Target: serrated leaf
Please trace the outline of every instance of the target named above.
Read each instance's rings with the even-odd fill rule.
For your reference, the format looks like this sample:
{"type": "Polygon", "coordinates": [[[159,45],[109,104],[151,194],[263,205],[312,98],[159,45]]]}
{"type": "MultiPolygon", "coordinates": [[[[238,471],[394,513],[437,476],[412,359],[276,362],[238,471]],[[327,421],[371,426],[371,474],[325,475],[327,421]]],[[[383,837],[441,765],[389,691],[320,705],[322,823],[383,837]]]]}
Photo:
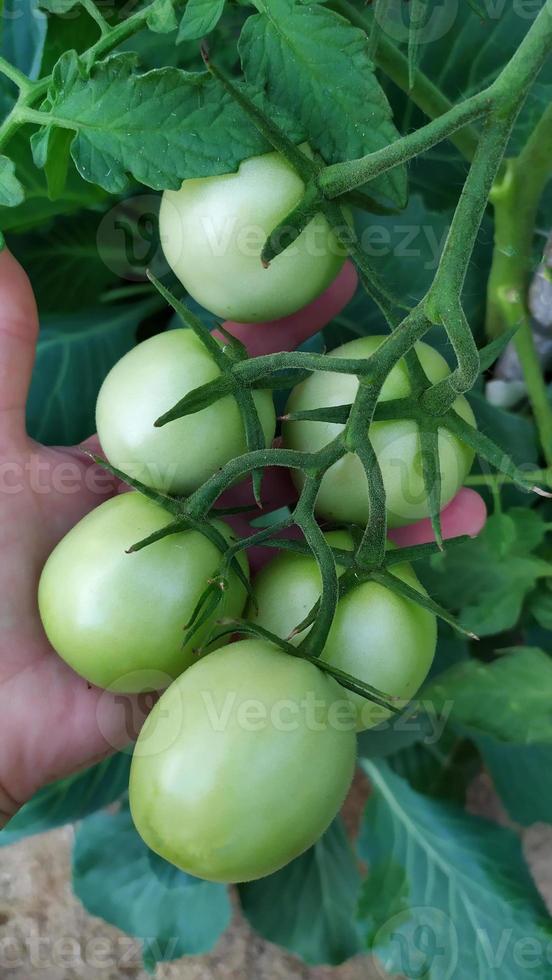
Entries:
{"type": "Polygon", "coordinates": [[[546,776],[552,761],[552,659],[539,649],[517,647],[490,664],[471,660],[443,674],[423,691],[438,713],[445,702],[453,707],[449,720],[460,735],[470,738],[477,747],[510,816],[521,824],[528,825],[537,821],[552,821],[552,787],[546,776]]]}
{"type": "MultiPolygon", "coordinates": [[[[118,54],[96,64],[88,76],[83,72],[75,52],[66,52],[55,66],[51,88],[43,109],[48,133],[58,118],[77,130],[71,146],[71,154],[81,176],[98,184],[110,193],[119,193],[128,186],[128,173],[142,183],[157,190],[179,188],[183,179],[225,173],[236,170],[242,159],[267,151],[270,147],[241,109],[206,72],[194,73],[172,68],[156,69],[140,75],[135,71],[135,57],[131,54],[118,54]]],[[[39,161],[43,162],[49,148],[47,137],[41,136],[39,161]]]]}
{"type": "Polygon", "coordinates": [[[505,654],[489,665],[472,659],[452,668],[424,689],[424,697],[432,701],[438,711],[445,702],[453,702],[452,719],[470,728],[491,735],[504,742],[521,744],[552,743],[552,658],[540,650],[531,648],[519,648],[505,654]]]}
{"type": "Polygon", "coordinates": [[[463,626],[479,635],[489,635],[510,629],[517,623],[525,599],[540,579],[552,577],[552,564],[533,553],[543,540],[547,527],[537,511],[521,508],[511,508],[507,513],[492,515],[477,538],[458,545],[441,555],[434,555],[422,575],[424,583],[432,595],[450,609],[459,610],[459,620],[463,626]]]}
{"type": "Polygon", "coordinates": [[[78,820],[118,800],[127,791],[131,756],[125,753],[118,753],[110,758],[82,772],[49,785],[37,793],[16,815],[0,833],[0,847],[11,844],[25,837],[43,832],[78,820]]]}
{"type": "Polygon", "coordinates": [[[176,959],[184,955],[197,955],[210,951],[231,920],[231,909],[226,886],[196,879],[168,864],[148,850],[134,828],[128,807],[124,807],[116,814],[101,813],[89,818],[77,829],[73,857],[73,885],[76,894],[90,913],[99,916],[131,935],[139,937],[144,941],[144,959],[149,968],[158,962],[176,959]]]}
{"type": "Polygon", "coordinates": [[[360,910],[369,944],[389,973],[421,977],[425,980],[484,980],[495,974],[501,980],[546,980],[550,969],[545,957],[552,935],[549,917],[525,864],[518,837],[513,832],[471,815],[459,808],[417,793],[384,763],[363,762],[363,766],[372,782],[374,793],[367,806],[360,839],[359,853],[371,869],[364,889],[360,910]],[[520,954],[529,937],[540,952],[529,961],[520,954]],[[372,875],[380,887],[374,888],[372,875]]]}
{"type": "Polygon", "coordinates": [[[319,841],[305,853],[278,872],[265,878],[238,886],[242,908],[251,925],[266,939],[285,947],[310,964],[339,964],[360,951],[359,937],[354,920],[354,913],[360,886],[360,877],[355,860],[341,821],[338,817],[319,841]]]}
{"type": "Polygon", "coordinates": [[[23,187],[20,182],[15,173],[15,165],[13,161],[7,157],[2,155],[0,158],[0,205],[7,207],[15,207],[23,202],[25,195],[23,187]]]}
{"type": "MultiPolygon", "coordinates": [[[[327,163],[363,156],[391,143],[398,135],[391,118],[391,110],[374,72],[374,66],[369,56],[366,35],[337,14],[323,6],[294,4],[291,0],[257,0],[256,5],[260,13],[246,20],[240,39],[239,48],[246,77],[253,85],[265,85],[270,101],[284,109],[301,121],[311,146],[319,151],[327,163]]],[[[402,207],[406,199],[406,169],[401,165],[375,181],[370,185],[402,207]]]]}
{"type": "Polygon", "coordinates": [[[33,161],[27,132],[23,129],[13,137],[10,143],[10,154],[16,165],[17,173],[25,191],[25,200],[17,206],[9,208],[0,206],[0,228],[7,232],[14,231],[19,232],[44,225],[55,216],[73,213],[85,208],[98,209],[106,204],[107,196],[103,190],[82,180],[73,167],[70,168],[63,194],[54,201],[49,197],[45,172],[36,167],[33,161]]]}
{"type": "Polygon", "coordinates": [[[147,20],[147,24],[150,30],[156,33],[169,33],[177,28],[178,23],[173,4],[173,0],[156,0],[151,4],[147,20]]]}
{"type": "Polygon", "coordinates": [[[199,39],[210,33],[216,26],[223,13],[225,5],[225,0],[188,0],[177,38],[177,43],[186,40],[199,39]]]}

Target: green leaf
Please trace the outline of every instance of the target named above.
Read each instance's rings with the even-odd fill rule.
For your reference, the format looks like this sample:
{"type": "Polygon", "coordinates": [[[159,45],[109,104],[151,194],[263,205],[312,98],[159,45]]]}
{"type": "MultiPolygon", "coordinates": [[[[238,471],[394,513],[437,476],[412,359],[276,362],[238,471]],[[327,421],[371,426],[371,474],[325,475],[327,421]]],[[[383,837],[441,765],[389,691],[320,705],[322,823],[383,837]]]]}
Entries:
{"type": "Polygon", "coordinates": [[[452,707],[451,721],[456,731],[472,740],[479,750],[501,798],[512,819],[526,826],[539,820],[552,822],[552,785],[546,777],[552,763],[552,658],[538,649],[520,648],[509,652],[489,665],[471,660],[444,674],[424,689],[424,700],[432,701],[437,712],[441,711],[446,702],[452,707]]]}
{"type": "MultiPolygon", "coordinates": [[[[314,4],[298,5],[289,0],[256,0],[260,13],[247,19],[240,38],[239,48],[246,77],[255,87],[260,83],[265,86],[270,101],[286,110],[302,123],[311,146],[319,151],[327,163],[363,156],[385,146],[397,138],[398,134],[392,121],[390,107],[375,75],[365,34],[332,11],[314,4]]],[[[400,166],[373,182],[373,187],[399,205],[406,201],[406,169],[400,166]]]]}
{"type": "Polygon", "coordinates": [[[552,935],[549,917],[523,860],[519,839],[513,832],[471,815],[456,807],[417,793],[384,763],[362,763],[375,789],[367,807],[360,840],[360,856],[369,864],[370,872],[361,897],[360,913],[368,943],[389,973],[435,980],[486,980],[495,975],[504,980],[544,980],[550,975],[546,955],[552,935]]]}
{"type": "Polygon", "coordinates": [[[188,0],[177,38],[178,43],[184,40],[199,39],[210,33],[216,26],[223,13],[225,5],[225,0],[188,0]]]}
{"type": "Polygon", "coordinates": [[[552,783],[547,776],[552,767],[552,744],[537,744],[523,745],[502,742],[492,736],[478,734],[473,737],[485,765],[493,781],[494,787],[511,819],[524,826],[529,826],[537,822],[546,822],[552,824],[552,783]]]}
{"type": "Polygon", "coordinates": [[[546,630],[552,631],[552,593],[549,582],[546,581],[541,583],[531,598],[529,605],[530,611],[542,628],[546,630]]]}
{"type": "Polygon", "coordinates": [[[128,304],[122,307],[90,309],[80,314],[52,316],[43,319],[27,409],[28,429],[32,437],[47,444],[73,445],[95,432],[95,406],[98,392],[105,376],[115,362],[134,345],[137,326],[155,307],[151,299],[142,303],[128,304]]]}
{"type": "MultiPolygon", "coordinates": [[[[109,251],[98,242],[98,231],[102,217],[92,212],[62,217],[52,225],[14,238],[10,243],[13,252],[26,270],[32,282],[41,314],[71,311],[80,317],[80,311],[90,306],[97,308],[98,299],[110,284],[117,281],[116,271],[121,265],[117,262],[119,251],[123,253],[125,239],[121,234],[117,243],[109,242],[109,251]]],[[[109,310],[105,309],[96,313],[97,317],[104,319],[109,310]]]]}
{"type": "Polygon", "coordinates": [[[360,877],[355,860],[341,821],[338,817],[319,841],[305,853],[278,872],[265,878],[238,886],[242,908],[251,925],[266,939],[285,947],[310,964],[339,964],[360,951],[359,936],[353,919],[360,886],[360,877]]]}
{"type": "Polygon", "coordinates": [[[523,744],[552,743],[552,658],[540,650],[531,648],[517,648],[489,664],[472,659],[458,665],[440,676],[424,690],[424,698],[432,701],[436,710],[441,710],[445,702],[452,703],[452,718],[473,730],[489,734],[505,742],[523,744]]]}
{"type": "Polygon", "coordinates": [[[49,196],[45,172],[36,167],[33,161],[27,130],[23,128],[10,142],[10,154],[16,165],[18,176],[25,190],[25,200],[15,208],[0,207],[0,227],[7,232],[18,232],[45,225],[50,219],[59,215],[74,213],[82,208],[99,209],[107,200],[107,195],[99,188],[82,180],[75,170],[71,168],[62,195],[53,201],[49,196]]]}
{"type": "Polygon", "coordinates": [[[421,576],[430,593],[448,608],[459,610],[459,621],[463,626],[479,635],[492,635],[512,628],[518,621],[526,596],[533,590],[540,579],[552,576],[552,564],[532,553],[543,542],[546,526],[539,512],[525,508],[512,508],[506,513],[492,515],[477,538],[461,544],[441,555],[434,555],[421,576]]]}
{"type": "Polygon", "coordinates": [[[464,805],[468,788],[481,768],[480,756],[474,744],[462,736],[450,726],[444,728],[437,742],[422,739],[390,757],[389,764],[395,773],[408,781],[413,789],[428,796],[464,805]]]}
{"type": "Polygon", "coordinates": [[[198,955],[210,951],[230,922],[231,909],[226,886],[193,878],[160,859],[149,850],[135,831],[128,808],[124,806],[118,814],[100,813],[86,819],[76,832],[73,860],[73,884],[76,895],[90,913],[101,917],[126,933],[143,939],[145,966],[150,969],[158,962],[176,959],[186,955],[198,955]]]}
{"type": "Polygon", "coordinates": [[[506,348],[517,332],[519,328],[519,324],[515,324],[514,326],[504,332],[480,350],[480,368],[481,372],[488,370],[495,362],[506,348]]]}
{"type": "Polygon", "coordinates": [[[225,173],[236,170],[242,159],[267,151],[269,146],[240,108],[206,72],[194,73],[168,67],[138,75],[135,70],[135,57],[131,54],[114,55],[94,66],[89,75],[85,74],[74,52],[68,51],[56,64],[48,97],[42,108],[47,132],[34,142],[37,164],[43,164],[50,151],[49,135],[57,119],[77,130],[70,149],[73,159],[83,179],[97,183],[110,193],[122,192],[128,185],[128,174],[153,189],[179,188],[183,179],[225,173]]]}
{"type": "Polygon", "coordinates": [[[14,207],[22,203],[25,196],[23,187],[20,182],[15,173],[15,165],[12,160],[2,155],[0,158],[0,205],[7,207],[14,207]]]}
{"type": "Polygon", "coordinates": [[[26,837],[77,821],[98,810],[116,801],[127,791],[130,763],[130,756],[124,753],[120,753],[82,772],[47,786],[36,794],[12,819],[4,830],[0,831],[0,846],[6,846],[26,837]]]}
{"type": "Polygon", "coordinates": [[[147,20],[147,25],[152,32],[164,34],[172,32],[177,28],[178,24],[173,5],[173,0],[155,0],[150,9],[147,20]]]}

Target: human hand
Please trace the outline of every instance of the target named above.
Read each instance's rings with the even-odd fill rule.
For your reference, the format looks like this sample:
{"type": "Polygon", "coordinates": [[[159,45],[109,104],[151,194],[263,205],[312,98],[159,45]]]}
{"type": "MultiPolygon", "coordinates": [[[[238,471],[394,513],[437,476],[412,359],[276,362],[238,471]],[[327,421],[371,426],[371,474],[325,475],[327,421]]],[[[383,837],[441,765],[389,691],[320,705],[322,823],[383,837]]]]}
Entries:
{"type": "MultiPolygon", "coordinates": [[[[0,826],[43,785],[86,767],[127,744],[147,713],[143,699],[129,697],[135,731],[128,732],[128,715],[117,698],[87,684],[57,656],[47,642],[38,614],[37,589],[42,566],[54,546],[87,512],[121,489],[103,470],[93,465],[81,447],[61,448],[43,447],[31,440],[25,430],[25,407],[34,359],[38,322],[32,289],[24,271],[6,249],[0,255],[0,536],[2,558],[0,575],[0,826]]],[[[348,263],[336,281],[309,308],[272,325],[228,325],[254,355],[293,348],[323,327],[349,301],[357,283],[353,267],[348,263]]],[[[463,489],[442,515],[444,536],[478,533],[484,521],[484,504],[477,495],[463,489]]],[[[265,487],[265,507],[271,510],[295,499],[291,483],[281,471],[269,474],[265,487]]],[[[402,545],[432,538],[425,521],[394,533],[402,545]]],[[[250,491],[243,486],[234,492],[233,502],[243,499],[250,491]]]]}

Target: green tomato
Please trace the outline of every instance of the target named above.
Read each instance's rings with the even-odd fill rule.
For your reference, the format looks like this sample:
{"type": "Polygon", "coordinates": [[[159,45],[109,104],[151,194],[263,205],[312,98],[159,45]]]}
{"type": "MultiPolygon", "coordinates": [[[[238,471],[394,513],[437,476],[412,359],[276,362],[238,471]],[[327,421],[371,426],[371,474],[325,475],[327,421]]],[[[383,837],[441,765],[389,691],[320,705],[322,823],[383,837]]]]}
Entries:
{"type": "Polygon", "coordinates": [[[228,645],[206,656],[173,683],[150,714],[137,741],[130,777],[130,805],[136,828],[151,849],[186,872],[208,880],[234,882],[252,880],[274,872],[310,847],[328,826],[342,804],[354,773],[355,739],[350,704],[336,683],[311,662],[291,656],[263,640],[251,639],[228,645]]]}
{"type": "MultiPolygon", "coordinates": [[[[260,256],[267,237],[300,202],[305,188],[302,180],[286,159],[278,153],[270,153],[242,161],[237,172],[213,177],[186,180],[179,191],[166,191],[163,196],[160,213],[161,242],[169,265],[191,296],[206,308],[222,318],[244,322],[258,322],[274,320],[299,310],[318,296],[337,275],[344,261],[344,252],[323,214],[316,214],[293,243],[272,261],[268,269],[263,267],[260,256]]],[[[301,148],[311,155],[307,145],[301,148]]]]}
{"type": "MultiPolygon", "coordinates": [[[[401,526],[428,516],[429,506],[423,477],[420,439],[417,423],[409,418],[372,423],[369,437],[378,459],[382,473],[390,526],[401,526]]],[[[369,519],[367,483],[362,464],[355,454],[347,454],[330,468],[323,477],[316,503],[317,514],[336,523],[355,523],[366,526],[369,519]]],[[[352,403],[358,388],[356,376],[336,373],[316,372],[294,389],[287,404],[288,413],[352,403]]],[[[441,479],[441,508],[450,502],[464,482],[473,462],[473,451],[444,428],[440,428],[438,439],[441,479]]],[[[284,424],[284,443],[286,447],[302,451],[318,451],[344,430],[344,425],[324,422],[300,421],[284,424]]],[[[382,402],[405,397],[412,393],[405,361],[401,359],[387,377],[380,396],[382,402]]],[[[450,374],[448,366],[440,354],[424,343],[418,343],[415,347],[424,371],[433,384],[450,374]]],[[[369,336],[352,341],[330,352],[336,358],[366,358],[372,355],[385,338],[381,336],[369,336]]],[[[475,419],[468,403],[463,396],[454,401],[454,410],[471,425],[475,426],[475,419]]],[[[293,478],[300,488],[304,478],[298,471],[292,471],[293,478]]]]}
{"type": "MultiPolygon", "coordinates": [[[[335,666],[385,693],[406,703],[414,696],[426,677],[434,657],[437,634],[435,617],[417,604],[398,595],[376,582],[366,582],[358,585],[339,600],[334,620],[321,657],[335,666]]],[[[303,621],[320,597],[321,581],[319,567],[313,558],[292,553],[283,553],[262,569],[254,583],[254,595],[257,606],[252,603],[247,617],[281,638],[287,638],[295,627],[303,621]]],[[[353,693],[347,692],[357,708],[357,730],[373,727],[389,716],[387,710],[353,693]]],[[[393,575],[421,593],[426,594],[410,565],[401,563],[390,568],[393,575]]],[[[353,540],[346,531],[329,532],[325,537],[334,548],[353,550],[353,540]]],[[[290,640],[296,645],[305,637],[306,631],[290,640]]]]}
{"type": "MultiPolygon", "coordinates": [[[[179,329],[155,336],[134,348],[117,363],[106,377],[98,397],[96,416],[97,430],[103,450],[112,464],[147,485],[178,494],[189,495],[223,465],[246,451],[246,440],[242,418],[235,398],[228,396],[196,413],[171,422],[159,428],[154,427],[155,420],[171,408],[190,391],[220,376],[220,370],[204,346],[191,330],[179,329]]],[[[276,424],[272,395],[267,391],[255,391],[253,395],[267,444],[271,444],[276,424]]]]}
{"type": "MultiPolygon", "coordinates": [[[[195,660],[194,649],[205,640],[216,619],[222,615],[239,616],[245,605],[246,589],[236,573],[231,573],[222,601],[210,619],[188,643],[184,644],[184,629],[210,579],[219,567],[221,555],[216,545],[196,531],[188,530],[168,536],[135,553],[126,553],[131,546],[169,524],[173,518],[166,510],[135,492],[122,494],[107,501],[87,515],[54,549],[43,570],[39,586],[39,608],[45,631],[52,646],[71,667],[91,683],[114,691],[133,692],[166,686],[195,660]]],[[[221,521],[217,526],[227,540],[231,537],[230,529],[221,521]]],[[[242,569],[247,573],[247,563],[242,556],[242,569]]]]}

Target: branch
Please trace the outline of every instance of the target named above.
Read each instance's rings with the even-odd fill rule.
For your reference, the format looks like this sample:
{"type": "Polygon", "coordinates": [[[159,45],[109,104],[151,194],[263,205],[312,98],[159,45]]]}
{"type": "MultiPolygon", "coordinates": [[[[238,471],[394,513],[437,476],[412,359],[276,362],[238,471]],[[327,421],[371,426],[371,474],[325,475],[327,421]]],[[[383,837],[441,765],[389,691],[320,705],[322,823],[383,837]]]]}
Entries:
{"type": "Polygon", "coordinates": [[[356,160],[336,164],[325,169],[318,178],[319,185],[326,196],[332,198],[361,186],[398,165],[404,163],[450,136],[469,121],[479,118],[492,110],[493,102],[491,90],[487,89],[456,106],[452,106],[446,113],[410,134],[404,136],[385,147],[356,160]]]}
{"type": "Polygon", "coordinates": [[[493,261],[487,289],[487,334],[492,337],[498,337],[507,329],[519,326],[514,342],[522,368],[546,463],[552,466],[552,411],[534,342],[527,302],[527,296],[532,259],[532,248],[539,204],[545,187],[552,174],[552,104],[544,113],[520,155],[515,159],[509,160],[503,178],[492,188],[491,199],[494,206],[495,224],[493,261]]]}

